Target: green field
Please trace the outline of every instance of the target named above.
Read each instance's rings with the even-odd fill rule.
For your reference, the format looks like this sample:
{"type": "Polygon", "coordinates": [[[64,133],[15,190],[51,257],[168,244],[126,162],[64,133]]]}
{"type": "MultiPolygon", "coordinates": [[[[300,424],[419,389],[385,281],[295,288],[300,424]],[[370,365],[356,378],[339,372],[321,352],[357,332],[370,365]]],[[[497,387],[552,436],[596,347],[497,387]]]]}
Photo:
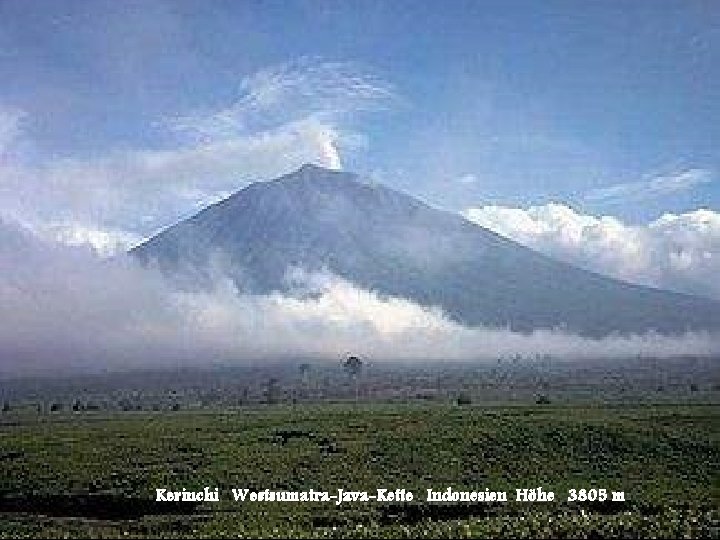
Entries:
{"type": "Polygon", "coordinates": [[[86,412],[37,415],[21,412],[2,416],[0,431],[2,494],[0,536],[175,536],[412,537],[416,536],[647,537],[718,537],[720,517],[720,413],[716,406],[516,407],[463,407],[447,405],[325,405],[251,407],[199,412],[86,412]],[[354,489],[406,488],[415,494],[413,503],[288,503],[234,502],[230,488],[268,489],[286,491],[354,489]],[[449,485],[454,489],[508,491],[508,503],[425,503],[426,489],[445,490],[449,485]],[[206,486],[221,488],[220,503],[154,503],[155,488],[200,489],[206,486]],[[624,492],[626,501],[568,503],[569,488],[600,488],[624,492]],[[546,503],[515,503],[515,489],[539,487],[554,491],[558,500],[546,503]]]}

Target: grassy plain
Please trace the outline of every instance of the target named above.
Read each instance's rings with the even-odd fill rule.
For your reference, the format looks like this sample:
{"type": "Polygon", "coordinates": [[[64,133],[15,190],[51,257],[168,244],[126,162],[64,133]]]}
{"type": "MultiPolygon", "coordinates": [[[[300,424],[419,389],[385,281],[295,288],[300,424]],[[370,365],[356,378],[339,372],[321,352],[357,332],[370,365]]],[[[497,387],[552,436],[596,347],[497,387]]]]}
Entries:
{"type": "Polygon", "coordinates": [[[492,536],[571,537],[718,537],[720,517],[720,411],[712,405],[572,406],[543,405],[490,407],[416,403],[412,404],[340,404],[253,406],[201,411],[126,412],[68,411],[51,414],[5,413],[0,420],[0,536],[103,537],[137,536],[268,537],[424,537],[492,536]],[[265,489],[289,491],[353,489],[406,488],[416,495],[413,503],[289,503],[234,502],[231,488],[265,489]],[[449,486],[457,490],[507,490],[507,503],[425,503],[426,489],[443,490],[449,486]],[[220,503],[154,503],[155,488],[200,489],[206,486],[221,488],[220,503]],[[567,503],[567,489],[604,488],[625,493],[625,501],[567,503]],[[514,501],[514,489],[540,487],[554,491],[558,500],[548,503],[521,503],[514,501]]]}

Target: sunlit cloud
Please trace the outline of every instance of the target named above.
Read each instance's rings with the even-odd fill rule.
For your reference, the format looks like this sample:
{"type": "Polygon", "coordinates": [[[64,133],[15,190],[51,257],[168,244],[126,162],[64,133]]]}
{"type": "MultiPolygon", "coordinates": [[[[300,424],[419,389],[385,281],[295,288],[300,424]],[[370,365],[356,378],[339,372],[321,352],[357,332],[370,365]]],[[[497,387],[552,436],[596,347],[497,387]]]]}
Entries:
{"type": "Polygon", "coordinates": [[[582,214],[563,204],[554,203],[525,209],[494,206],[468,209],[465,214],[468,219],[516,241],[550,255],[597,272],[635,283],[712,297],[720,298],[720,226],[720,213],[707,209],[701,209],[681,214],[666,214],[655,220],[639,225],[630,225],[615,217],[582,214]]]}

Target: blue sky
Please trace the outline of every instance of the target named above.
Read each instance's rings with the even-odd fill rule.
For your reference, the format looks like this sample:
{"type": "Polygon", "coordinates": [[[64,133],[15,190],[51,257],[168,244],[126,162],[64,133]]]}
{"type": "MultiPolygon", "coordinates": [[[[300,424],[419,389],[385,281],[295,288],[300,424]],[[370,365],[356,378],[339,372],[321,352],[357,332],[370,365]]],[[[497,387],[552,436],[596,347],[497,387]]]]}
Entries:
{"type": "Polygon", "coordinates": [[[714,1],[490,2],[430,1],[189,2],[0,1],[0,109],[6,115],[2,157],[15,174],[0,191],[3,210],[17,218],[56,223],[76,222],[142,236],[250,180],[291,167],[330,139],[344,166],[415,194],[436,205],[459,211],[484,205],[525,206],[561,202],[585,214],[609,214],[631,223],[703,208],[716,210],[720,201],[720,6],[714,1]],[[196,170],[158,190],[145,164],[177,160],[178,165],[157,175],[196,170]],[[208,142],[244,141],[237,164],[207,155],[218,149],[208,142]],[[160,198],[151,204],[132,203],[156,192],[160,198]],[[206,161],[187,167],[189,153],[206,161]],[[286,88],[278,98],[271,84],[286,88]],[[213,164],[222,161],[215,181],[213,164]],[[273,161],[273,151],[286,157],[273,161]]]}

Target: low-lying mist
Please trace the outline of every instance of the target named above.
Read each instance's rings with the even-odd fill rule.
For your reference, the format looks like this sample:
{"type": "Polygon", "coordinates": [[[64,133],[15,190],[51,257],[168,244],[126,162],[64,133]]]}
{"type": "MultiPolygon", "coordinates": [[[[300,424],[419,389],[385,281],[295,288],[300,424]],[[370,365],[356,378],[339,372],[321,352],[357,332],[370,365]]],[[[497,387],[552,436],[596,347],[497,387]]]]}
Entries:
{"type": "Polygon", "coordinates": [[[707,333],[688,333],[679,337],[648,334],[590,339],[556,330],[538,330],[528,335],[504,329],[469,328],[453,322],[439,308],[427,308],[399,298],[386,297],[361,289],[333,275],[306,275],[295,269],[288,277],[295,286],[290,292],[261,295],[246,294],[220,273],[209,290],[193,291],[179,288],[155,270],[144,268],[129,257],[104,259],[87,247],[71,247],[42,240],[20,226],[0,222],[0,376],[112,371],[145,368],[210,365],[217,362],[244,364],[269,361],[306,359],[335,361],[350,353],[380,361],[481,361],[516,355],[548,355],[561,359],[616,358],[641,355],[662,358],[690,355],[720,354],[720,336],[707,333]]]}

